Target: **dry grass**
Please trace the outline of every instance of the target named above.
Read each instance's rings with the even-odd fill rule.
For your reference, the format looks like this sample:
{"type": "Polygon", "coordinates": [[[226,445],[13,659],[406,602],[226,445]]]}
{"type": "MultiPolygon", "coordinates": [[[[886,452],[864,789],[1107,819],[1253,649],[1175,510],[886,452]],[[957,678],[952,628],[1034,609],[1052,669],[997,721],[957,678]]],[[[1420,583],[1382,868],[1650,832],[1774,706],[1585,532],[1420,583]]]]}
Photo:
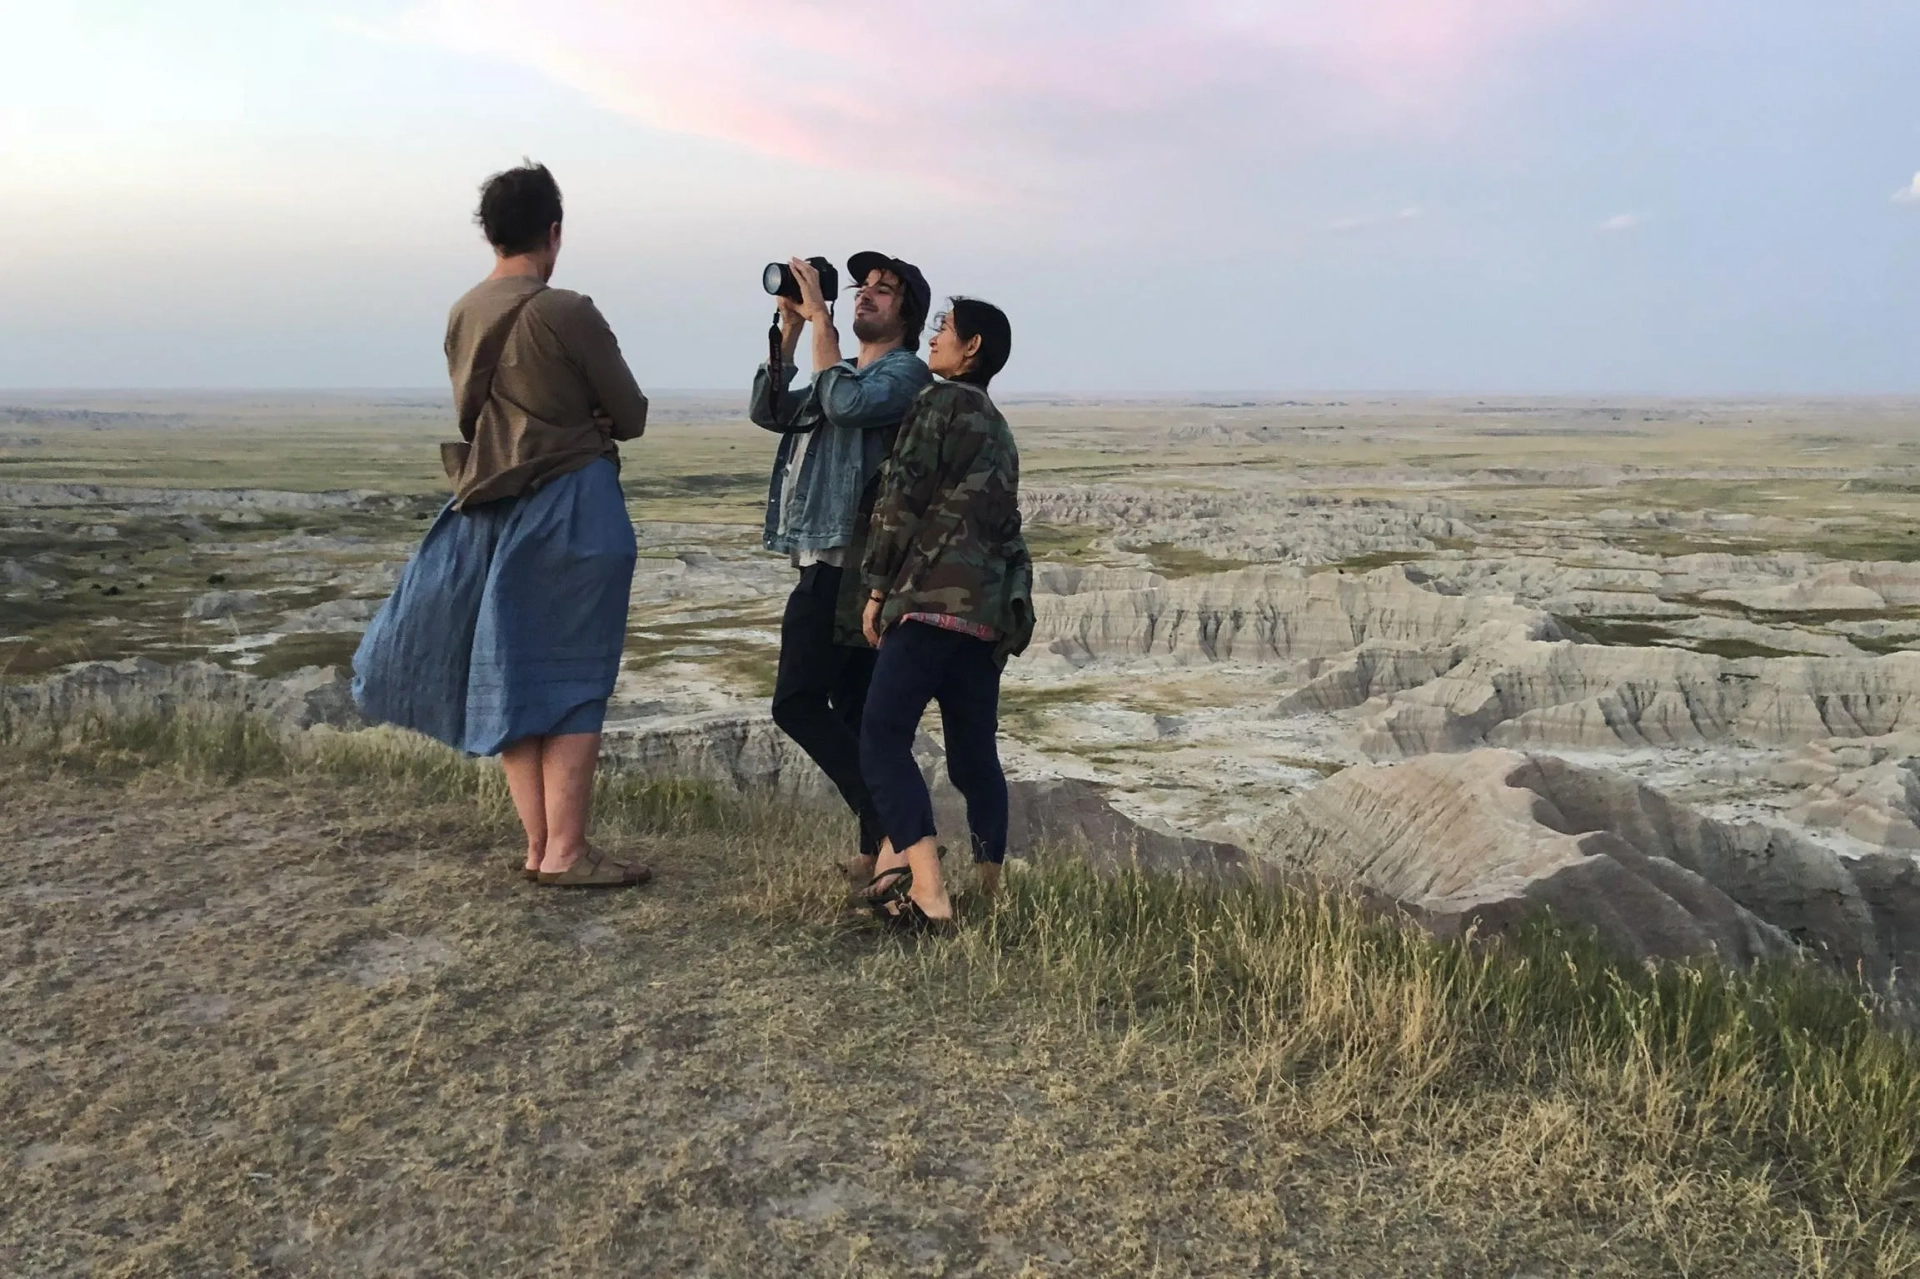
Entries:
{"type": "Polygon", "coordinates": [[[388,733],[280,738],[249,722],[172,719],[6,730],[0,939],[11,957],[0,990],[0,1110],[16,1178],[0,1216],[0,1270],[36,1274],[1484,1274],[1895,1275],[1920,1270],[1913,1157],[1920,1146],[1920,1057],[1849,990],[1815,972],[1626,968],[1547,926],[1497,947],[1440,944],[1337,899],[1130,875],[1101,879],[1060,855],[1017,872],[997,909],[970,902],[957,938],[907,944],[846,918],[824,866],[847,832],[806,812],[633,777],[603,779],[597,820],[609,844],[648,849],[663,877],[647,894],[565,898],[522,886],[505,871],[513,827],[497,772],[388,733]]]}

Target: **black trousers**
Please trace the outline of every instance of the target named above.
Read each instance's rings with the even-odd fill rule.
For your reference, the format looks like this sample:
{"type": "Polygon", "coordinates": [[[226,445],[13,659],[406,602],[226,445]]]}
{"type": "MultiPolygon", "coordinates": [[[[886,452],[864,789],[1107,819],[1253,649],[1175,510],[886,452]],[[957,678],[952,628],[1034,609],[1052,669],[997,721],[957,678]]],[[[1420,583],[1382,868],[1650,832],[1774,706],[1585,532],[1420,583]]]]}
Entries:
{"type": "Polygon", "coordinates": [[[931,796],[912,752],[914,737],[929,701],[941,706],[949,778],[965,799],[974,861],[1000,863],[1006,855],[1009,822],[1008,789],[997,751],[997,710],[1001,673],[993,642],[909,620],[888,632],[880,649],[861,731],[861,764],[889,837],[899,851],[936,834],[931,796]]]}
{"type": "Polygon", "coordinates": [[[876,655],[873,649],[834,644],[834,618],[843,569],[819,563],[803,570],[798,584],[788,599],[782,624],[781,647],[771,712],[776,723],[826,773],[860,823],[859,850],[865,856],[877,855],[884,832],[860,767],[859,732],[876,655]]]}

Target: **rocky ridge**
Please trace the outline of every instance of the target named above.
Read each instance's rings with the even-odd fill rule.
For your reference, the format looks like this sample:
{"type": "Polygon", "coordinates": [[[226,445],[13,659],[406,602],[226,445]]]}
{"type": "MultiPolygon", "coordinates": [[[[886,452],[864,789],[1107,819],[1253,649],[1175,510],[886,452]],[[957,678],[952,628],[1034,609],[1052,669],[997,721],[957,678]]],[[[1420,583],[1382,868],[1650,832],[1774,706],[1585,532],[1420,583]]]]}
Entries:
{"type": "Polygon", "coordinates": [[[166,510],[232,511],[407,510],[419,504],[419,499],[371,490],[332,490],[311,492],[270,489],[203,489],[156,488],[60,482],[0,483],[0,509],[111,507],[144,508],[166,510]]]}
{"type": "Polygon", "coordinates": [[[1594,928],[1614,947],[1633,957],[1678,959],[1714,955],[1734,964],[1811,952],[1883,984],[1914,969],[1920,954],[1920,864],[1905,855],[1841,858],[1822,846],[1759,823],[1720,823],[1616,773],[1576,766],[1558,758],[1495,749],[1350,769],[1296,798],[1267,823],[1256,851],[1296,871],[1360,885],[1407,905],[1438,932],[1499,931],[1517,927],[1541,907],[1594,928]]]}
{"type": "Polygon", "coordinates": [[[1299,565],[1327,564],[1378,552],[1432,552],[1444,541],[1471,538],[1475,532],[1459,505],[1440,499],[1393,501],[1343,498],[1314,493],[1275,493],[1268,489],[1197,492],[1143,490],[1118,486],[1048,486],[1023,490],[1022,513],[1029,523],[1092,526],[1113,530],[1113,545],[1124,548],[1163,543],[1202,549],[1215,558],[1299,565]]]}
{"type": "Polygon", "coordinates": [[[18,720],[66,726],[93,714],[132,718],[211,710],[257,715],[290,731],[320,726],[351,729],[365,725],[351,699],[350,679],[336,668],[311,668],[268,681],[206,662],[164,663],[141,657],[111,662],[82,662],[35,683],[0,685],[0,706],[18,720]]]}
{"type": "Polygon", "coordinates": [[[1560,639],[1570,634],[1549,614],[1516,605],[1509,596],[1449,594],[1423,587],[1423,578],[1403,568],[1386,568],[1358,577],[1340,573],[1308,574],[1299,569],[1262,566],[1169,582],[1151,574],[1140,577],[1041,577],[1036,583],[1036,648],[1073,660],[1155,657],[1184,661],[1236,660],[1261,663],[1332,657],[1373,644],[1482,644],[1505,638],[1560,639]]]}
{"type": "MultiPolygon", "coordinates": [[[[225,711],[259,716],[288,732],[321,727],[349,731],[367,727],[352,700],[350,677],[336,668],[310,668],[276,679],[262,679],[203,662],[170,664],[138,659],[78,664],[35,684],[0,686],[8,716],[55,725],[75,723],[92,714],[128,718],[225,711]]],[[[774,724],[769,713],[760,711],[614,721],[606,729],[603,759],[611,769],[667,779],[703,781],[733,792],[838,806],[825,777],[774,724]]],[[[1162,870],[1222,874],[1247,863],[1242,850],[1219,842],[1191,839],[1142,826],[1114,810],[1095,787],[1065,778],[1010,780],[1010,834],[1015,849],[1039,845],[1075,850],[1099,866],[1135,864],[1162,870]]],[[[924,736],[916,747],[932,788],[942,830],[965,830],[964,801],[942,775],[942,751],[924,736]]]]}

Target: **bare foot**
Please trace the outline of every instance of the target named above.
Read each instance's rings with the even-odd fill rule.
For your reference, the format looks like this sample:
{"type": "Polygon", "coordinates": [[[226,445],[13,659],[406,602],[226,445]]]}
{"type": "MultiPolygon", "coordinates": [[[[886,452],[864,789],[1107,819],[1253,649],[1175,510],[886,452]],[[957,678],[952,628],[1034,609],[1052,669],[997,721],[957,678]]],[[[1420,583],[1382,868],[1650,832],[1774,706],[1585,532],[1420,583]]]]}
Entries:
{"type": "Polygon", "coordinates": [[[951,920],[953,912],[950,899],[944,885],[938,848],[933,837],[920,841],[908,849],[904,859],[912,868],[912,882],[908,895],[930,920],[951,920]]]}
{"type": "Polygon", "coordinates": [[[559,874],[569,869],[585,850],[584,845],[566,849],[560,849],[550,844],[537,867],[538,871],[543,874],[559,874]]]}

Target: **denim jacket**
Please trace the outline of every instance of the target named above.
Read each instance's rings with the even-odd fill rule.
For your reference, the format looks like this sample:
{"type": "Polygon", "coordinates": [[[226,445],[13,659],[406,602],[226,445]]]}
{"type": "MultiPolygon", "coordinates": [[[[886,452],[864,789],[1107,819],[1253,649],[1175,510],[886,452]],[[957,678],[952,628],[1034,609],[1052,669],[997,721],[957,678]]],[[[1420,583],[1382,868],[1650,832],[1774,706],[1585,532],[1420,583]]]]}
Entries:
{"type": "Polygon", "coordinates": [[[815,375],[805,392],[784,391],[778,417],[771,412],[767,365],[759,366],[752,387],[749,417],[758,426],[782,434],[771,477],[763,540],[768,549],[782,553],[850,547],[862,529],[862,508],[899,425],[919,392],[933,381],[927,366],[916,354],[896,348],[861,369],[846,360],[815,375]],[[788,464],[801,436],[818,431],[800,467],[795,505],[789,527],[782,534],[780,522],[788,464]]]}

